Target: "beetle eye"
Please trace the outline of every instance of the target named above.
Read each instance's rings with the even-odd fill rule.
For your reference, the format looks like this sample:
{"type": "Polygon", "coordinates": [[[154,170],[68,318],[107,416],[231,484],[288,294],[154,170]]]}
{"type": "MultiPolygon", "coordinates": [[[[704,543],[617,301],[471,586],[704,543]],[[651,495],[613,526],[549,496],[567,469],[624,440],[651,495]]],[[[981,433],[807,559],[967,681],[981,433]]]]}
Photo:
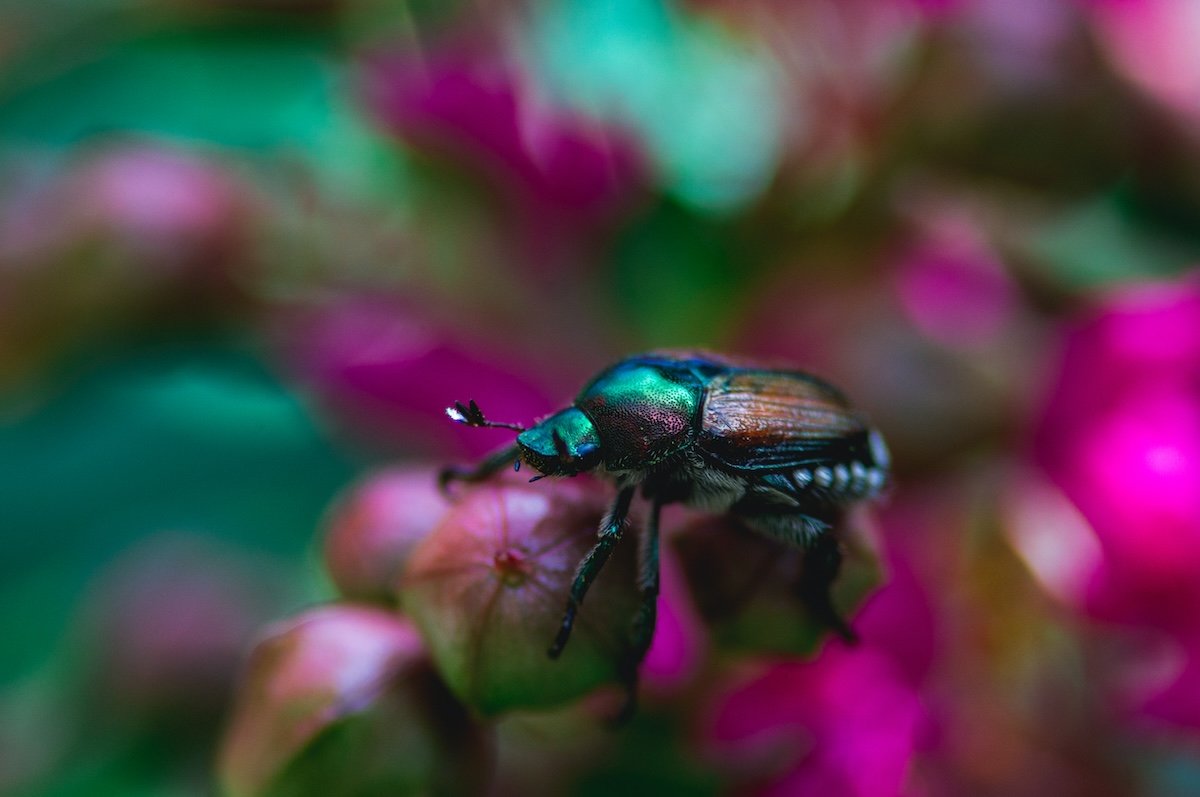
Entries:
{"type": "Polygon", "coordinates": [[[579,459],[583,459],[588,457],[597,451],[599,448],[598,444],[589,442],[579,445],[576,456],[579,459]]]}

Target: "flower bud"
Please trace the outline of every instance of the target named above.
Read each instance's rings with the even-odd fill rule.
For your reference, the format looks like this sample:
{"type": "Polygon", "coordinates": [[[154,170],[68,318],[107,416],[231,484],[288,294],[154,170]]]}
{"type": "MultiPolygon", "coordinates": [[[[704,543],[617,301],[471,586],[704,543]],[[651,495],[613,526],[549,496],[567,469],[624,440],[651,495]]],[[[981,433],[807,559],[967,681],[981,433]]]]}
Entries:
{"type": "Polygon", "coordinates": [[[334,508],[327,523],[328,530],[324,543],[325,562],[331,577],[341,595],[350,599],[393,605],[396,601],[397,580],[405,562],[418,542],[432,530],[449,504],[437,486],[436,475],[431,469],[422,467],[391,468],[373,475],[353,488],[334,508]]]}
{"type": "Polygon", "coordinates": [[[419,636],[408,620],[374,608],[334,605],[311,610],[271,628],[253,652],[219,756],[219,776],[230,797],[258,795],[353,793],[390,794],[479,793],[491,771],[489,742],[432,671],[419,636]]]}
{"type": "MultiPolygon", "coordinates": [[[[705,516],[686,523],[671,540],[679,556],[690,591],[701,618],[710,626],[716,645],[727,648],[784,653],[812,653],[827,628],[811,616],[797,589],[803,578],[804,551],[758,533],[733,516],[705,516]]],[[[845,557],[839,574],[832,587],[832,602],[838,613],[853,628],[850,613],[881,580],[878,540],[864,512],[850,512],[839,532],[845,557]]]]}
{"type": "MultiPolygon", "coordinates": [[[[636,546],[631,538],[617,545],[607,565],[601,571],[578,614],[573,634],[560,658],[552,661],[546,653],[558,630],[577,565],[594,543],[605,508],[596,493],[562,482],[535,485],[513,484],[484,486],[467,493],[411,555],[404,577],[402,604],[420,628],[443,677],[458,696],[485,715],[516,708],[538,708],[564,703],[616,678],[637,601],[634,568],[636,546]]],[[[627,528],[625,537],[633,537],[637,529],[627,528]]]]}
{"type": "Polygon", "coordinates": [[[257,626],[272,616],[283,603],[285,592],[281,577],[265,563],[200,535],[172,532],[152,536],[131,549],[106,569],[85,601],[79,621],[88,663],[87,701],[95,701],[94,715],[109,719],[130,719],[172,729],[215,729],[232,691],[242,652],[253,637],[257,626]]]}

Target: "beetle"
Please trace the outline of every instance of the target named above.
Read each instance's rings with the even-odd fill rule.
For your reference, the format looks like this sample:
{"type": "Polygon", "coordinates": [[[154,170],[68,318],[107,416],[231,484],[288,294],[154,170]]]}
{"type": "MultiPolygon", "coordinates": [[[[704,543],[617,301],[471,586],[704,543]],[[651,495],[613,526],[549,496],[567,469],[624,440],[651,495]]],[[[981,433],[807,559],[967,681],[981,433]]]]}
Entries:
{"type": "Polygon", "coordinates": [[[526,463],[539,473],[533,479],[595,471],[616,483],[617,495],[597,534],[594,546],[579,563],[566,603],[562,623],[547,653],[556,658],[568,642],[576,614],[589,588],[620,539],[637,487],[652,505],[639,551],[640,605],[632,625],[628,658],[622,674],[633,693],[637,667],[648,649],[653,633],[659,581],[658,552],[659,515],[663,505],[677,502],[703,510],[734,515],[756,531],[805,550],[804,576],[798,591],[815,618],[851,642],[855,634],[834,610],[829,593],[843,558],[833,529],[847,505],[878,496],[888,483],[890,455],[882,437],[834,386],[810,374],[701,351],[663,350],[628,357],[603,370],[584,386],[571,405],[529,426],[488,421],[474,400],[446,408],[451,420],[475,427],[500,427],[519,432],[515,442],[471,468],[448,467],[440,475],[441,483],[484,480],[506,466],[526,463]]]}

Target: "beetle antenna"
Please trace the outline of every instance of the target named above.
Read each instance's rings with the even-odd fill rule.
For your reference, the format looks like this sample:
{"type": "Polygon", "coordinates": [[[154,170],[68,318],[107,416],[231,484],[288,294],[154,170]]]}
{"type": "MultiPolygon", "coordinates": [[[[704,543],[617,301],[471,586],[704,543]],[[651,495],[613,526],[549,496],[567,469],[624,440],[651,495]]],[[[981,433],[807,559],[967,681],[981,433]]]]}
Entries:
{"type": "Polygon", "coordinates": [[[445,408],[446,414],[454,421],[469,426],[479,428],[504,428],[519,432],[525,432],[527,428],[518,424],[488,421],[476,403],[472,398],[466,406],[461,401],[456,401],[454,406],[445,408]]]}

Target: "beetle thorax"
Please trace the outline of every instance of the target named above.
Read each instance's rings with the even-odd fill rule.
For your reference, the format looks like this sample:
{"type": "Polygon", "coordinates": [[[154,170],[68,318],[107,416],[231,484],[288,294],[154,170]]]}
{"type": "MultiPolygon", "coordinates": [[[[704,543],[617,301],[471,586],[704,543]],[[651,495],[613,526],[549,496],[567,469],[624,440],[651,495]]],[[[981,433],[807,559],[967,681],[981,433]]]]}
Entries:
{"type": "Polygon", "coordinates": [[[698,420],[703,390],[698,380],[688,373],[670,372],[658,366],[634,361],[625,363],[602,374],[582,391],[574,405],[594,423],[601,442],[603,463],[609,471],[643,470],[679,453],[695,442],[698,432],[698,420]]]}

